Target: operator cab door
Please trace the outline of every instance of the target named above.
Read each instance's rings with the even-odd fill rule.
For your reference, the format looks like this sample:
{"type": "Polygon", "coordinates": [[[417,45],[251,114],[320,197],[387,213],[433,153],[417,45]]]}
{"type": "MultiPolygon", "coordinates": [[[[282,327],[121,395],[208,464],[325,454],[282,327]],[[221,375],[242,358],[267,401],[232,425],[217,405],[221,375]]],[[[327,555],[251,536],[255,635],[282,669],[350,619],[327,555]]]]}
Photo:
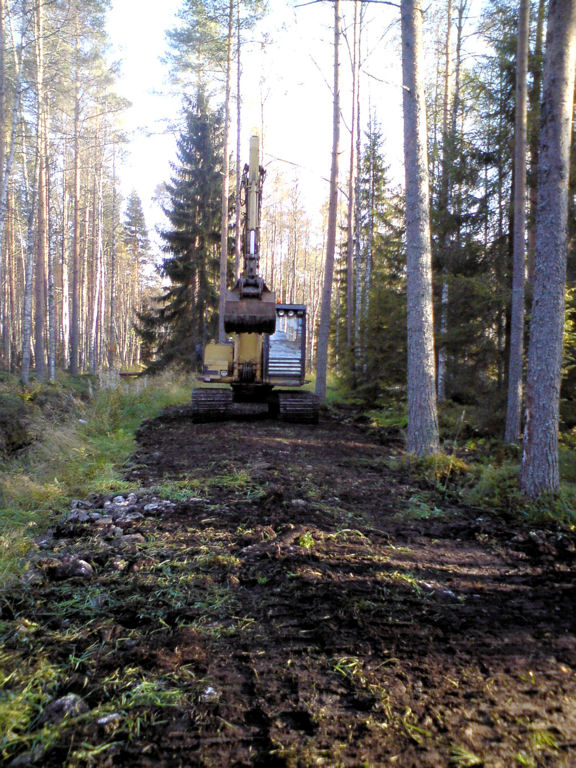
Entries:
{"type": "Polygon", "coordinates": [[[267,380],[273,384],[280,384],[286,386],[301,386],[305,380],[306,322],[306,309],[304,305],[277,304],[276,309],[276,326],[274,334],[266,335],[264,346],[264,360],[267,380]]]}

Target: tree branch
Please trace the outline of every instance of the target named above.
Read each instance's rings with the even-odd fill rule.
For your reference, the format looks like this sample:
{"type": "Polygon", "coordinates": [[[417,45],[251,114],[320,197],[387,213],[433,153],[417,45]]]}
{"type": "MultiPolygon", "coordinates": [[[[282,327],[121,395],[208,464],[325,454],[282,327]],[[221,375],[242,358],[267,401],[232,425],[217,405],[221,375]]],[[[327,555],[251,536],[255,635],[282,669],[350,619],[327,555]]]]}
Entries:
{"type": "MultiPolygon", "coordinates": [[[[360,4],[368,4],[368,3],[388,5],[394,7],[399,8],[401,7],[399,3],[395,3],[388,0],[359,0],[360,4]]],[[[320,2],[324,2],[327,0],[310,0],[307,2],[301,3],[294,6],[295,8],[307,6],[320,3],[320,2]]],[[[351,2],[356,2],[356,0],[347,0],[351,2]]],[[[334,0],[328,0],[331,2],[334,0]]]]}

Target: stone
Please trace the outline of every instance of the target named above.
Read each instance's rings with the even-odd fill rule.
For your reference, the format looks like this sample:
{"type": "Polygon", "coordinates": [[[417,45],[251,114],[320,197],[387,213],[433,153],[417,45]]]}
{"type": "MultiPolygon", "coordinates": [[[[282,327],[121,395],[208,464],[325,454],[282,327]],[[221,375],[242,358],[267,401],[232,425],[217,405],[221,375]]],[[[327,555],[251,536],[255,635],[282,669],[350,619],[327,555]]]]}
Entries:
{"type": "Polygon", "coordinates": [[[144,515],[139,512],[130,512],[129,514],[123,515],[116,520],[118,525],[126,525],[133,522],[144,519],[144,515]]]}
{"type": "Polygon", "coordinates": [[[93,507],[93,504],[89,501],[85,499],[80,500],[76,499],[77,500],[72,500],[70,505],[72,510],[85,509],[89,509],[93,507]]]}
{"type": "Polygon", "coordinates": [[[84,560],[74,558],[62,564],[66,574],[65,578],[75,577],[90,578],[94,573],[93,567],[87,562],[84,560]]]}
{"type": "Polygon", "coordinates": [[[47,704],[41,717],[41,722],[46,723],[56,723],[67,717],[75,717],[90,710],[82,698],[76,694],[69,694],[51,701],[47,704]]]}
{"type": "Polygon", "coordinates": [[[43,580],[41,573],[37,569],[33,568],[29,568],[21,577],[21,582],[28,585],[42,584],[43,580]]]}
{"type": "Polygon", "coordinates": [[[145,543],[146,539],[143,535],[138,533],[132,534],[127,534],[122,537],[122,542],[131,543],[145,543]]]}
{"type": "Polygon", "coordinates": [[[215,704],[219,701],[220,697],[220,693],[212,686],[208,686],[202,693],[200,698],[203,703],[211,704],[215,704]]]}
{"type": "Polygon", "coordinates": [[[103,527],[108,526],[113,524],[113,518],[110,516],[105,516],[103,517],[98,518],[100,519],[95,520],[95,526],[98,527],[103,527]]]}
{"type": "Polygon", "coordinates": [[[67,520],[70,522],[78,522],[83,523],[88,522],[91,518],[90,513],[84,509],[76,509],[68,515],[67,520]]]}
{"type": "Polygon", "coordinates": [[[121,527],[115,526],[113,525],[112,527],[108,529],[106,533],[106,537],[107,539],[111,539],[119,537],[123,535],[123,531],[121,527]]]}
{"type": "Polygon", "coordinates": [[[101,717],[97,720],[97,724],[106,734],[114,730],[120,725],[122,718],[119,713],[112,713],[101,717]]]}

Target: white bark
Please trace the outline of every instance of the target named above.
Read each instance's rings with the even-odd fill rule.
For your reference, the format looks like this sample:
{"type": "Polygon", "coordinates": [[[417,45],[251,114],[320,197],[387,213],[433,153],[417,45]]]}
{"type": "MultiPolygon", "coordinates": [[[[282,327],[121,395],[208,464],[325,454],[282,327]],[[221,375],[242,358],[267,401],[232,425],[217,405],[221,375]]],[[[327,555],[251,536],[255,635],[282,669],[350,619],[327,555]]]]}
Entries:
{"type": "Polygon", "coordinates": [[[422,56],[422,13],[420,0],[401,0],[404,130],[404,150],[406,185],[407,294],[408,368],[408,416],[407,447],[409,452],[421,455],[433,453],[439,448],[435,377],[430,228],[429,213],[429,184],[427,154],[426,118],[422,56]]]}
{"type": "Polygon", "coordinates": [[[328,224],[327,229],[326,252],[321,312],[317,343],[317,374],[315,392],[321,402],[325,402],[326,396],[328,353],[329,342],[332,292],[337,223],[338,187],[338,163],[340,124],[339,59],[340,25],[340,0],[334,0],[334,73],[333,96],[333,129],[328,224]]]}
{"type": "Polygon", "coordinates": [[[220,271],[219,292],[219,342],[223,343],[226,339],[224,328],[224,313],[227,285],[229,217],[229,147],[230,125],[231,80],[232,68],[232,37],[234,17],[234,0],[230,0],[229,7],[227,50],[227,61],[225,97],[223,179],[222,184],[221,213],[220,271]]]}
{"type": "Polygon", "coordinates": [[[534,279],[534,293],[531,318],[526,391],[526,423],[520,482],[523,491],[531,498],[559,490],[558,443],[559,405],[565,300],[569,164],[576,56],[576,0],[550,0],[549,9],[541,120],[538,177],[538,198],[534,279]]]}

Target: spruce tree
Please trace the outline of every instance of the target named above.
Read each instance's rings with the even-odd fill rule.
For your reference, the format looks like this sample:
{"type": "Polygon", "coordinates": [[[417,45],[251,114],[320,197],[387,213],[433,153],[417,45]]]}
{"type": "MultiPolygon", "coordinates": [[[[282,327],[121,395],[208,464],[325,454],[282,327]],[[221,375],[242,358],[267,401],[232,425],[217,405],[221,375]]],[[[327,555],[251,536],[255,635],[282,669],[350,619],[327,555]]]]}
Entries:
{"type": "Polygon", "coordinates": [[[124,222],[124,241],[132,253],[139,254],[139,258],[145,258],[149,251],[150,246],[144,214],[141,201],[137,193],[133,190],[127,200],[124,222]]]}
{"type": "Polygon", "coordinates": [[[168,279],[169,284],[148,310],[138,314],[137,332],[151,357],[147,362],[146,373],[156,373],[171,365],[190,368],[195,360],[197,346],[203,344],[217,333],[220,205],[222,174],[222,115],[210,109],[204,92],[200,89],[194,102],[187,110],[184,129],[177,144],[177,162],[173,166],[174,175],[167,186],[169,205],[163,210],[171,226],[161,233],[165,258],[160,269],[162,276],[168,279]]]}

